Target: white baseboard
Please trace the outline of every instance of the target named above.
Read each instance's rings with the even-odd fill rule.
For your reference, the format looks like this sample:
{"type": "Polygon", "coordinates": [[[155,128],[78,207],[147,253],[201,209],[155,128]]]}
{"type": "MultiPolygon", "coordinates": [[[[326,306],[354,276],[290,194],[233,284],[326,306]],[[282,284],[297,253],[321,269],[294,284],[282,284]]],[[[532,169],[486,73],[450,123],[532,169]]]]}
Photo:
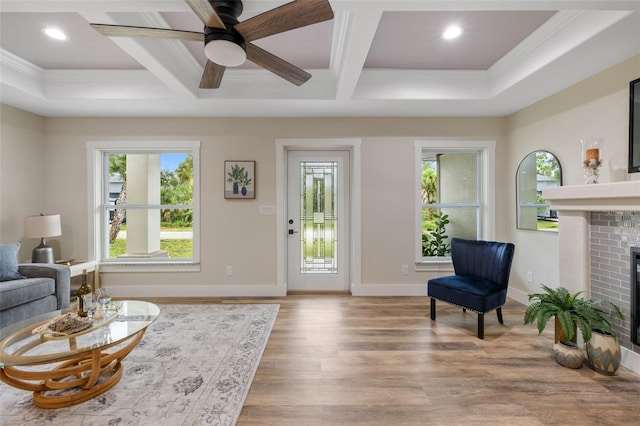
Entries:
{"type": "Polygon", "coordinates": [[[507,296],[512,299],[526,306],[529,306],[528,295],[527,293],[517,289],[509,287],[508,290],[507,296]]]}
{"type": "Polygon", "coordinates": [[[634,352],[628,349],[623,347],[621,351],[622,355],[621,365],[626,368],[634,372],[635,373],[640,375],[640,354],[634,352]]]}

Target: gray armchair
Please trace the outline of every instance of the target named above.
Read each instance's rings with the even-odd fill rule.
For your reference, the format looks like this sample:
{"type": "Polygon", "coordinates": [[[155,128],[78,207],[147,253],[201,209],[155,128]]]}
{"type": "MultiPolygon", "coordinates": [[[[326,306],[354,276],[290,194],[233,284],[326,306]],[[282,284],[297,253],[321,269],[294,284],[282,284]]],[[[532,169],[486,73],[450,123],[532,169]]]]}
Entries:
{"type": "Polygon", "coordinates": [[[25,277],[0,282],[0,328],[34,316],[53,311],[68,308],[70,304],[70,268],[64,265],[32,263],[18,265],[18,269],[20,276],[25,277]]]}

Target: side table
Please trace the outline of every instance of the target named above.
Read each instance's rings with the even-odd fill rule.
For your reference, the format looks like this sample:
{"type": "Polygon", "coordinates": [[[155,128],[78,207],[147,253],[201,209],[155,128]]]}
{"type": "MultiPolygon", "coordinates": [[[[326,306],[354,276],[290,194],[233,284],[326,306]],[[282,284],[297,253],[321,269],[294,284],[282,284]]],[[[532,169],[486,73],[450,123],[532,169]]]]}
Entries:
{"type": "Polygon", "coordinates": [[[68,262],[62,261],[57,262],[57,263],[69,266],[70,272],[72,289],[76,290],[80,287],[82,271],[87,270],[88,280],[94,292],[100,287],[99,270],[99,264],[97,261],[81,260],[73,260],[68,262]]]}

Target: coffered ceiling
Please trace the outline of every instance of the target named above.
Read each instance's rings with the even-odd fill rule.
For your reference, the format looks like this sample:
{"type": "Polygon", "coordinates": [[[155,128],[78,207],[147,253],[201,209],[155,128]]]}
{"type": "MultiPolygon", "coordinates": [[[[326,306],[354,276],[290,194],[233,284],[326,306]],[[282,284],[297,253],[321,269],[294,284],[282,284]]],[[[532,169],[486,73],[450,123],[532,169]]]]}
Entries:
{"type": "MultiPolygon", "coordinates": [[[[258,116],[500,116],[510,114],[628,58],[640,54],[640,0],[575,0],[553,1],[504,0],[330,0],[335,19],[254,41],[258,46],[311,73],[313,77],[300,88],[249,62],[237,68],[227,68],[219,89],[198,89],[206,59],[201,42],[189,41],[106,37],[93,30],[88,23],[146,26],[202,32],[202,23],[183,0],[0,0],[0,102],[46,116],[176,116],[211,117],[258,116]],[[56,41],[45,36],[41,29],[54,25],[68,34],[67,41],[56,41]],[[461,26],[464,33],[455,40],[444,40],[440,33],[453,22],[461,26]]],[[[246,0],[240,22],[283,4],[288,0],[246,0]]]]}

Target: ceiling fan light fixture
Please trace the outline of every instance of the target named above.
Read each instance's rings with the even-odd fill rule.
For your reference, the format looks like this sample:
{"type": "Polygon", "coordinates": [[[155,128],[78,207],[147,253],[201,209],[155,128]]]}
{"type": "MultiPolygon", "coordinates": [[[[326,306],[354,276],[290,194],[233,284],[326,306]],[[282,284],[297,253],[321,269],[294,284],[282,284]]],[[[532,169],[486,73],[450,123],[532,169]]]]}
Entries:
{"type": "Polygon", "coordinates": [[[217,64],[227,67],[233,67],[241,65],[246,61],[246,52],[244,48],[232,41],[224,40],[212,40],[205,45],[205,54],[208,59],[217,64]]]}

